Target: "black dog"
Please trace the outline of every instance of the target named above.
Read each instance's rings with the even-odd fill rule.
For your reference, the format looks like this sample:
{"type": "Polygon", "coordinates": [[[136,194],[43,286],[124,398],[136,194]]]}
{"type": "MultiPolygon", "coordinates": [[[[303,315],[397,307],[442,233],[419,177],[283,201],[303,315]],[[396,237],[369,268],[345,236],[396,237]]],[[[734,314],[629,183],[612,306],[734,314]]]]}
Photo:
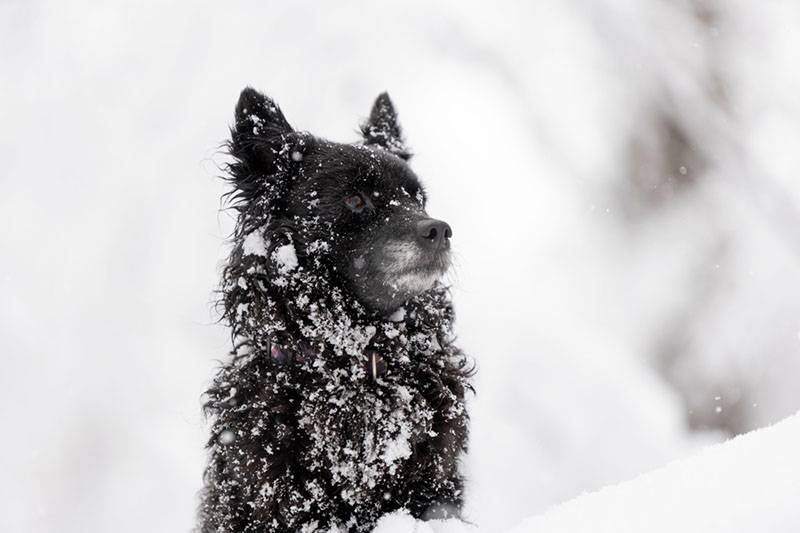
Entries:
{"type": "Polygon", "coordinates": [[[229,165],[230,198],[238,214],[233,250],[224,272],[221,294],[222,317],[232,328],[235,349],[210,388],[206,408],[214,421],[200,515],[202,532],[370,531],[383,514],[403,508],[419,519],[458,516],[464,494],[457,462],[466,448],[467,422],[464,399],[471,371],[465,356],[452,343],[453,312],[447,291],[438,280],[449,266],[450,226],[425,214],[425,192],[407,163],[410,156],[404,145],[392,103],[385,93],[379,96],[363,129],[364,144],[337,144],[292,129],[275,103],[249,87],[239,97],[229,149],[234,161],[229,165]]]}

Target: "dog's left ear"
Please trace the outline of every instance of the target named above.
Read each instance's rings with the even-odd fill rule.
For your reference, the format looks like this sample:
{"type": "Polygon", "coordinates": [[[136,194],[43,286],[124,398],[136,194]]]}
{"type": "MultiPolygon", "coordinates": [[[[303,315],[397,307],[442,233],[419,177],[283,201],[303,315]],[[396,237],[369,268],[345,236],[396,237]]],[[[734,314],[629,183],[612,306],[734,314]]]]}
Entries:
{"type": "Polygon", "coordinates": [[[411,155],[405,144],[394,106],[391,101],[388,94],[384,92],[379,95],[375,101],[368,120],[361,127],[361,131],[367,145],[377,145],[405,160],[410,159],[411,155]]]}

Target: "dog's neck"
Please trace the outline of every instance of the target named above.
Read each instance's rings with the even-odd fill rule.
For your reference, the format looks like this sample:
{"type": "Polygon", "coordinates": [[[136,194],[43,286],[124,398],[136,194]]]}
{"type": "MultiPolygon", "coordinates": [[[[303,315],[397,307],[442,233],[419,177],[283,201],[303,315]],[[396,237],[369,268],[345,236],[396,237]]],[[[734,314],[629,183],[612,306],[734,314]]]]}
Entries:
{"type": "MultiPolygon", "coordinates": [[[[452,314],[447,291],[439,286],[414,298],[388,316],[381,316],[370,312],[346,290],[337,285],[317,254],[322,251],[308,246],[299,251],[291,235],[281,234],[265,236],[264,230],[256,229],[239,239],[232,253],[230,266],[226,269],[223,290],[225,317],[230,324],[241,348],[287,359],[309,353],[337,357],[370,358],[369,353],[388,353],[404,355],[409,352],[432,354],[452,338],[451,325],[452,314]]],[[[374,357],[365,363],[372,374],[378,373],[382,362],[374,357]]]]}

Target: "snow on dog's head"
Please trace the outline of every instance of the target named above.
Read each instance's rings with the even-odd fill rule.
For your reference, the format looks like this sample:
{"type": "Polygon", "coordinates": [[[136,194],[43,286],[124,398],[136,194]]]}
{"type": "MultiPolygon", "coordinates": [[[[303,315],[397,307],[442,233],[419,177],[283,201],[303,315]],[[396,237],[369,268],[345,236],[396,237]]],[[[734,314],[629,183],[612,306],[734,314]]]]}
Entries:
{"type": "MultiPolygon", "coordinates": [[[[362,127],[363,142],[356,144],[334,143],[293,129],[274,102],[249,87],[242,92],[236,112],[236,124],[232,131],[231,152],[236,161],[231,165],[241,229],[248,236],[247,249],[253,249],[251,233],[263,235],[266,246],[284,247],[290,245],[296,254],[292,266],[306,264],[328,271],[334,283],[353,294],[366,308],[385,314],[390,313],[409,299],[431,289],[450,265],[450,225],[427,215],[425,190],[408,164],[410,155],[404,144],[394,107],[385,93],[377,98],[369,118],[362,127]],[[276,238],[278,234],[288,235],[288,239],[276,238]]],[[[284,261],[279,267],[278,280],[288,272],[284,261]]]]}

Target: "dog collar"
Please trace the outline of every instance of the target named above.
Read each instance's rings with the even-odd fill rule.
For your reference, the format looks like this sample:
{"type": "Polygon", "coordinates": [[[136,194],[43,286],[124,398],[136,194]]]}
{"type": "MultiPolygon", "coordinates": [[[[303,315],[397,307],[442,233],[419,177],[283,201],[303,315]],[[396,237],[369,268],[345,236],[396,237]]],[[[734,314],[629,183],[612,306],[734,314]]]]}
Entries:
{"type": "MultiPolygon", "coordinates": [[[[276,363],[283,364],[293,362],[297,362],[301,363],[305,361],[306,357],[310,353],[299,354],[276,344],[272,343],[270,349],[270,356],[276,363]]],[[[387,369],[386,361],[380,354],[373,350],[367,352],[366,370],[371,379],[376,380],[385,374],[387,369]]]]}

